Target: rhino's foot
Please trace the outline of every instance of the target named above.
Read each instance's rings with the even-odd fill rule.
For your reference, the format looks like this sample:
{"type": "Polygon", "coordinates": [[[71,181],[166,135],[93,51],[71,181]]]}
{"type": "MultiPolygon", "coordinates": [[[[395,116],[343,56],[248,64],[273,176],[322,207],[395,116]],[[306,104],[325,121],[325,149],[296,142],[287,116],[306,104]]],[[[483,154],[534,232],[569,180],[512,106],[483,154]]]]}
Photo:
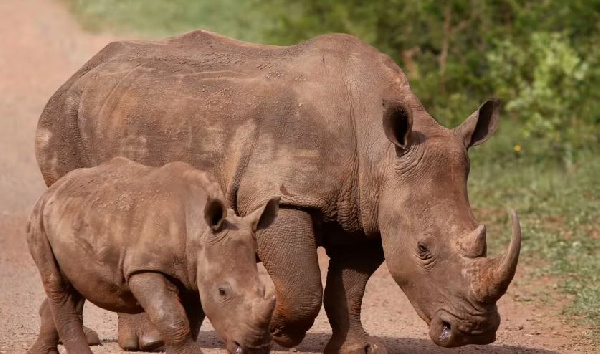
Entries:
{"type": "MultiPolygon", "coordinates": [[[[93,330],[89,328],[84,326],[84,332],[88,345],[93,346],[97,346],[101,345],[101,342],[97,333],[93,330]]],[[[61,340],[59,338],[59,344],[63,344],[61,340]]]]}
{"type": "Polygon", "coordinates": [[[159,348],[163,346],[164,344],[158,333],[151,332],[147,333],[134,333],[118,337],[118,343],[121,348],[126,351],[151,351],[159,348]]]}
{"type": "Polygon", "coordinates": [[[118,344],[123,350],[130,351],[151,351],[161,347],[164,343],[158,331],[154,327],[145,313],[134,315],[119,314],[118,321],[118,344]]]}
{"type": "Polygon", "coordinates": [[[92,346],[96,346],[101,345],[101,342],[97,333],[93,330],[89,328],[84,326],[84,332],[88,345],[92,346]]]}
{"type": "Polygon", "coordinates": [[[288,326],[272,324],[270,330],[273,341],[281,346],[288,348],[294,347],[298,345],[304,338],[306,334],[307,329],[303,328],[298,328],[294,326],[288,326]]]}
{"type": "Polygon", "coordinates": [[[38,339],[33,346],[29,349],[28,354],[59,354],[58,348],[54,345],[49,345],[46,343],[44,343],[38,339]]]}
{"type": "Polygon", "coordinates": [[[324,352],[326,354],[340,353],[343,354],[386,354],[388,353],[386,348],[380,340],[374,337],[366,337],[361,340],[358,338],[352,338],[350,337],[345,340],[342,338],[338,339],[333,336],[326,346],[324,352]]]}

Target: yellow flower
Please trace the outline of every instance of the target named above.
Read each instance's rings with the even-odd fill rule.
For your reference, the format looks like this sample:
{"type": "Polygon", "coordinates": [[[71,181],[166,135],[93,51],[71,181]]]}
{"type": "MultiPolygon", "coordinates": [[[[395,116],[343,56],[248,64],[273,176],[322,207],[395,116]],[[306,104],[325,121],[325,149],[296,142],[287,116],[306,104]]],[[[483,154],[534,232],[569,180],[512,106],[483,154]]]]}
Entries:
{"type": "Polygon", "coordinates": [[[515,145],[514,149],[517,153],[521,151],[522,147],[518,144],[516,145],[515,145]]]}

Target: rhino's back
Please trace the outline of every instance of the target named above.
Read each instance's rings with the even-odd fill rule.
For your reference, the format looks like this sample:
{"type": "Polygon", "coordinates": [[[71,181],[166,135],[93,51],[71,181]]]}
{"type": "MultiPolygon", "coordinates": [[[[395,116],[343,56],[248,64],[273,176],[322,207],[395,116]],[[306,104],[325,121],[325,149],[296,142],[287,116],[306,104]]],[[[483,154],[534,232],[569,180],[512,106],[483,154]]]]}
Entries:
{"type": "Polygon", "coordinates": [[[111,62],[128,62],[137,65],[150,65],[159,69],[162,67],[167,68],[173,65],[178,67],[189,66],[200,72],[208,71],[231,70],[247,73],[264,73],[270,70],[285,69],[286,73],[294,72],[303,73],[317,70],[316,63],[327,61],[338,64],[340,72],[331,74],[340,74],[350,59],[368,55],[372,62],[377,62],[381,53],[355,37],[343,34],[327,34],[290,46],[281,46],[267,45],[244,42],[203,30],[197,30],[182,35],[160,40],[134,40],[113,42],[106,46],[97,56],[91,66],[111,62]]]}
{"type": "Polygon", "coordinates": [[[255,207],[266,198],[279,194],[282,185],[293,194],[302,196],[307,205],[335,213],[337,198],[349,198],[356,168],[356,135],[367,133],[363,126],[357,133],[355,119],[371,120],[377,129],[381,129],[381,92],[391,86],[389,74],[399,70],[389,59],[356,38],[345,35],[326,35],[289,47],[266,46],[245,43],[203,31],[197,31],[162,41],[129,41],[112,43],[90,60],[50,101],[39,122],[36,152],[41,169],[48,185],[73,168],[96,165],[114,156],[121,155],[148,165],[159,166],[171,161],[186,161],[198,168],[212,172],[226,192],[231,206],[243,213],[255,207]]]}
{"type": "Polygon", "coordinates": [[[59,233],[61,227],[74,231],[73,238],[88,238],[87,242],[98,240],[120,247],[128,247],[144,241],[143,237],[153,237],[152,233],[171,234],[179,238],[185,238],[186,218],[192,214],[200,211],[200,220],[203,220],[202,211],[207,197],[224,199],[217,183],[208,174],[182,162],[175,162],[159,167],[146,166],[122,157],[116,157],[97,166],[72,171],[49,188],[45,195],[45,214],[53,237],[67,237],[59,233]],[[160,229],[169,223],[175,223],[180,226],[171,225],[171,229],[160,229]],[[177,230],[182,232],[171,232],[177,230]]]}
{"type": "Polygon", "coordinates": [[[172,164],[159,168],[146,167],[122,158],[117,158],[99,166],[74,171],[53,185],[47,192],[43,215],[45,232],[57,260],[65,272],[84,288],[88,287],[92,278],[97,285],[103,284],[118,287],[123,285],[129,275],[138,271],[158,271],[187,282],[187,257],[188,235],[201,235],[204,227],[202,210],[209,194],[222,198],[214,183],[201,172],[181,163],[172,164]],[[87,275],[78,281],[81,264],[88,264],[87,275]],[[188,219],[194,220],[190,225],[188,219]]]}

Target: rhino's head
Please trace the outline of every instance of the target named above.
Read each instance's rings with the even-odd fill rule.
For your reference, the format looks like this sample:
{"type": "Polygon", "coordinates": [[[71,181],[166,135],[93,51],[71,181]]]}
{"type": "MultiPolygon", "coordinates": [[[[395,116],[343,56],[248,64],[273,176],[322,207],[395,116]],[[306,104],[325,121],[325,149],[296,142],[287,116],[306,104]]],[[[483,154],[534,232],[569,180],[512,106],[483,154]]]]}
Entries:
{"type": "Polygon", "coordinates": [[[513,211],[513,237],[507,251],[501,258],[488,258],[486,253],[486,228],[476,222],[469,204],[467,189],[469,169],[468,149],[487,140],[496,130],[500,100],[488,100],[460,126],[451,131],[430,122],[413,127],[412,114],[408,107],[400,104],[385,104],[383,124],[386,136],[393,144],[389,149],[388,165],[379,204],[379,224],[386,260],[392,276],[401,287],[422,319],[429,325],[431,339],[440,346],[449,347],[471,344],[486,344],[494,341],[500,322],[496,302],[505,292],[515,273],[521,242],[519,222],[513,211]]]}
{"type": "Polygon", "coordinates": [[[259,277],[256,261],[257,244],[255,237],[256,231],[268,227],[277,215],[279,202],[279,198],[273,198],[264,205],[245,217],[237,217],[232,209],[228,212],[221,199],[209,199],[205,211],[206,222],[210,227],[207,233],[198,266],[198,285],[203,310],[221,338],[225,339],[228,352],[239,354],[246,353],[269,353],[271,339],[268,327],[275,305],[275,294],[265,294],[265,288],[259,277]]]}

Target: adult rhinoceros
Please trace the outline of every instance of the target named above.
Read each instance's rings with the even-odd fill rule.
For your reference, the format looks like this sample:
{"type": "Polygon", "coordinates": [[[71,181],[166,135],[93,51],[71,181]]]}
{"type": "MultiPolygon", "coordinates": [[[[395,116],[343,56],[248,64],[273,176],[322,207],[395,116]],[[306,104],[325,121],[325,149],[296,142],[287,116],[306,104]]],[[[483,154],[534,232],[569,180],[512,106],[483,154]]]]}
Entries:
{"type": "MultiPolygon", "coordinates": [[[[119,154],[155,167],[178,159],[215,174],[232,208],[244,216],[273,196],[283,196],[279,218],[258,236],[258,254],[276,286],[277,305],[270,328],[276,343],[289,347],[299,344],[317,316],[323,300],[333,333],[325,352],[384,352],[384,348],[364,332],[360,318],[362,296],[369,278],[385,258],[390,271],[422,319],[429,325],[432,341],[446,347],[475,343],[482,344],[493,342],[500,320],[496,305],[514,276],[520,248],[519,222],[513,214],[513,237],[505,256],[495,259],[486,258],[486,229],[475,221],[468,199],[467,184],[469,169],[468,149],[487,140],[496,130],[500,101],[490,99],[455,129],[442,128],[421,105],[400,68],[387,56],[350,35],[326,35],[289,47],[255,45],[200,30],[162,41],[124,41],[112,43],[98,53],[53,95],[41,116],[36,137],[36,155],[47,186],[73,169],[97,165],[119,154]],[[321,285],[316,246],[323,245],[331,259],[324,293],[321,285]]],[[[119,325],[119,344],[128,350],[155,345],[157,338],[122,315],[119,325]]]]}

